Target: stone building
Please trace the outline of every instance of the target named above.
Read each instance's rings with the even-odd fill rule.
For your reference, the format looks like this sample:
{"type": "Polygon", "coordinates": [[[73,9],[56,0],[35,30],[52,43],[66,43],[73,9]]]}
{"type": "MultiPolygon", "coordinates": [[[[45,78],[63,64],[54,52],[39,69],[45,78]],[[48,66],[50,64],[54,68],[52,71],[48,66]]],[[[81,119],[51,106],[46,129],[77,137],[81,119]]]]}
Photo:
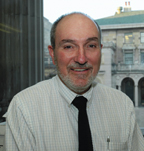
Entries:
{"type": "Polygon", "coordinates": [[[117,11],[114,16],[112,16],[96,20],[100,26],[102,30],[102,41],[103,45],[101,67],[96,80],[108,86],[118,89],[122,91],[130,97],[134,104],[136,113],[137,120],[140,127],[144,127],[144,107],[143,109],[144,103],[144,10],[138,11],[132,11],[130,6],[130,2],[126,2],[124,8],[118,7],[117,11]]]}
{"type": "Polygon", "coordinates": [[[44,17],[43,19],[44,29],[44,60],[45,66],[49,66],[47,65],[51,63],[51,59],[48,51],[48,45],[50,45],[50,31],[52,26],[52,22],[51,24],[48,19],[44,17]]]}
{"type": "Polygon", "coordinates": [[[55,67],[52,62],[52,60],[49,54],[48,47],[49,44],[50,46],[50,31],[52,26],[52,22],[51,24],[48,19],[44,17],[43,19],[44,29],[44,75],[45,79],[48,79],[52,77],[54,70],[55,72],[55,67]]]}
{"type": "Polygon", "coordinates": [[[132,11],[130,5],[131,4],[129,4],[124,7],[124,11],[122,11],[122,7],[118,7],[118,11],[116,12],[114,16],[108,17],[101,19],[96,20],[100,26],[102,30],[102,39],[104,46],[102,52],[102,63],[100,71],[98,76],[98,80],[107,85],[118,89],[122,91],[128,95],[132,100],[134,104],[136,107],[140,106],[144,106],[144,10],[142,11],[132,11]]]}

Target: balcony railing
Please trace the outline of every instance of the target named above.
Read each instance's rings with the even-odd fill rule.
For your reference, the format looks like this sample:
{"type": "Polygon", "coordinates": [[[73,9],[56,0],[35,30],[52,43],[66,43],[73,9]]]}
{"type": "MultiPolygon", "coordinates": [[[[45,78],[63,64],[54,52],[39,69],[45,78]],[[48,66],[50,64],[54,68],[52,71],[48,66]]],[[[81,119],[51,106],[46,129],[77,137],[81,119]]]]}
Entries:
{"type": "Polygon", "coordinates": [[[144,73],[144,64],[127,64],[120,63],[116,64],[112,64],[112,70],[113,72],[118,71],[130,71],[128,72],[137,71],[141,71],[142,72],[143,71],[144,73]]]}

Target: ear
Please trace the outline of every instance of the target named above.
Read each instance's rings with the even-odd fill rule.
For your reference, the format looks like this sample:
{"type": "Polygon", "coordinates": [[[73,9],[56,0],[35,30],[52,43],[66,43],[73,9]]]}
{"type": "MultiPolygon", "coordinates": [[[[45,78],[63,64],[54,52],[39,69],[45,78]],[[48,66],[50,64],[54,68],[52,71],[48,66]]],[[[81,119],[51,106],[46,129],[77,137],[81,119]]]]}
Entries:
{"type": "Polygon", "coordinates": [[[49,53],[52,59],[54,65],[55,65],[54,56],[54,51],[52,46],[50,44],[48,47],[49,53]]]}

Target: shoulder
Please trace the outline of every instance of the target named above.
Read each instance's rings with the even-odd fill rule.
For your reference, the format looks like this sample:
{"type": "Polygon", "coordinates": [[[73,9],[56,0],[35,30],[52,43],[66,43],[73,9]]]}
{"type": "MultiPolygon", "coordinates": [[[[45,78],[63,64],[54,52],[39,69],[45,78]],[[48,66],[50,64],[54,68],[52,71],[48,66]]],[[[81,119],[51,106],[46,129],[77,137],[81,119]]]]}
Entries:
{"type": "Polygon", "coordinates": [[[111,103],[115,103],[113,102],[120,104],[118,103],[122,104],[126,104],[124,105],[129,104],[130,106],[130,103],[133,107],[133,104],[129,97],[124,93],[121,91],[107,86],[99,83],[94,83],[93,88],[94,86],[94,90],[93,92],[96,97],[98,95],[99,98],[105,100],[105,101],[111,103]]]}
{"type": "Polygon", "coordinates": [[[93,101],[96,107],[103,108],[101,109],[107,113],[105,114],[109,114],[110,116],[111,117],[114,113],[115,115],[115,117],[124,117],[129,120],[132,114],[134,115],[135,114],[134,107],[132,100],[125,94],[119,90],[118,90],[104,85],[99,83],[94,86],[93,97],[93,99],[96,101],[93,101]]]}
{"type": "Polygon", "coordinates": [[[14,96],[14,97],[11,102],[11,104],[17,104],[17,105],[22,107],[27,106],[35,106],[41,102],[41,103],[45,101],[47,98],[47,100],[49,99],[51,95],[53,95],[57,89],[55,88],[57,83],[56,82],[55,77],[49,80],[45,80],[38,83],[34,85],[23,90],[14,96]]]}
{"type": "Polygon", "coordinates": [[[23,114],[23,116],[27,117],[27,118],[32,116],[32,114],[34,118],[36,114],[38,114],[37,110],[38,111],[40,111],[44,108],[48,106],[49,106],[50,102],[57,92],[57,82],[55,78],[55,77],[49,80],[42,81],[32,86],[27,88],[15,95],[10,103],[6,116],[9,117],[7,116],[11,117],[11,114],[14,115],[18,113],[21,114],[19,113],[23,114]]]}
{"type": "Polygon", "coordinates": [[[124,94],[124,93],[118,90],[108,86],[104,85],[103,84],[94,82],[93,85],[94,90],[96,91],[100,91],[104,92],[102,91],[106,92],[109,91],[107,92],[111,92],[114,93],[112,92],[119,93],[124,94]]]}
{"type": "Polygon", "coordinates": [[[34,96],[38,95],[42,93],[46,93],[45,92],[49,93],[49,92],[53,86],[54,84],[54,79],[49,79],[51,80],[45,80],[38,83],[23,90],[16,95],[16,96],[20,97],[21,96],[30,96],[28,97],[33,96],[34,96]]]}
{"type": "Polygon", "coordinates": [[[121,91],[108,86],[98,83],[93,83],[94,92],[95,91],[101,93],[105,93],[107,96],[107,94],[112,95],[112,94],[116,95],[120,95],[127,96],[121,91]]]}

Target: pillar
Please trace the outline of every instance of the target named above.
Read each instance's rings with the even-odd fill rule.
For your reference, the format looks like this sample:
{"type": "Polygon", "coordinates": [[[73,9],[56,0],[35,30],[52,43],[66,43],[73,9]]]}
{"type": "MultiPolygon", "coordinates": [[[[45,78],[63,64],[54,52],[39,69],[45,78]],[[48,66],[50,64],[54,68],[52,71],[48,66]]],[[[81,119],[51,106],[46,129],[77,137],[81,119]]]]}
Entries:
{"type": "Polygon", "coordinates": [[[135,85],[135,107],[138,107],[138,85],[135,85]]]}
{"type": "Polygon", "coordinates": [[[122,91],[121,90],[121,85],[119,85],[118,88],[118,90],[122,91]]]}

